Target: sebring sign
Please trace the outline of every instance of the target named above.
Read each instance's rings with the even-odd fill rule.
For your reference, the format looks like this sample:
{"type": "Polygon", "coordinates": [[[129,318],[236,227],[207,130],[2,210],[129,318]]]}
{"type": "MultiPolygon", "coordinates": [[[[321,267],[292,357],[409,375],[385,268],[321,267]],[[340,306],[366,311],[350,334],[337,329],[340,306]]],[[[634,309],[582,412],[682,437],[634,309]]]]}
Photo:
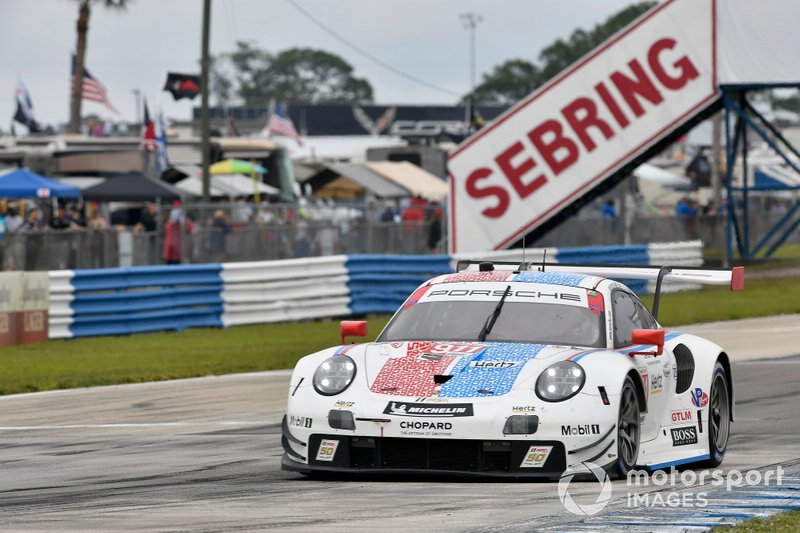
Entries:
{"type": "Polygon", "coordinates": [[[714,0],[672,0],[657,7],[557,78],[514,107],[459,147],[450,157],[452,252],[476,252],[507,247],[547,220],[712,103],[717,95],[714,54],[714,0]]]}

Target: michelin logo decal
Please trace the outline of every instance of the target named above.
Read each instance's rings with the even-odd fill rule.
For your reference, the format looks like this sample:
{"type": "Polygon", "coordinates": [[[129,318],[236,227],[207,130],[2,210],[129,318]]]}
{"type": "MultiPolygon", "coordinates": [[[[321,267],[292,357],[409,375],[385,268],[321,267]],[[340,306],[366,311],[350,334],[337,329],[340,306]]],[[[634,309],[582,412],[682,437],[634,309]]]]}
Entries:
{"type": "Polygon", "coordinates": [[[382,413],[397,416],[424,417],[460,417],[473,416],[473,408],[472,404],[460,404],[434,405],[422,403],[394,402],[388,404],[382,413]]]}

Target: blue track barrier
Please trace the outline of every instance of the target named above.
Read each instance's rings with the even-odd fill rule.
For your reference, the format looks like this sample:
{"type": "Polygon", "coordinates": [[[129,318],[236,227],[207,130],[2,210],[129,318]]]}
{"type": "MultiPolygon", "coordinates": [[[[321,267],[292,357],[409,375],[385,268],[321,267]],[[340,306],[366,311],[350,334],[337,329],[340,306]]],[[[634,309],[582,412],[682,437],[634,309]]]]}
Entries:
{"type": "Polygon", "coordinates": [[[221,327],[223,281],[220,274],[223,267],[219,264],[115,268],[111,269],[75,270],[71,280],[74,292],[70,307],[74,313],[69,329],[72,337],[106,335],[120,335],[150,331],[178,331],[191,327],[221,327]]]}
{"type": "Polygon", "coordinates": [[[349,274],[348,286],[351,300],[350,307],[352,314],[359,315],[370,313],[393,313],[420,284],[434,276],[452,272],[449,255],[418,256],[364,255],[354,255],[347,258],[346,264],[349,274]]]}
{"type": "MultiPolygon", "coordinates": [[[[192,327],[225,327],[237,325],[395,312],[416,288],[430,278],[451,272],[456,258],[446,255],[408,256],[380,255],[352,255],[258,262],[121,268],[50,272],[50,337],[55,338],[126,334],[156,331],[177,331],[192,327]]],[[[553,249],[552,260],[559,263],[586,264],[667,264],[691,266],[702,264],[702,244],[698,241],[679,243],[553,249]]],[[[640,294],[652,289],[652,282],[619,279],[640,294]]],[[[493,253],[514,254],[510,251],[493,253]]]]}

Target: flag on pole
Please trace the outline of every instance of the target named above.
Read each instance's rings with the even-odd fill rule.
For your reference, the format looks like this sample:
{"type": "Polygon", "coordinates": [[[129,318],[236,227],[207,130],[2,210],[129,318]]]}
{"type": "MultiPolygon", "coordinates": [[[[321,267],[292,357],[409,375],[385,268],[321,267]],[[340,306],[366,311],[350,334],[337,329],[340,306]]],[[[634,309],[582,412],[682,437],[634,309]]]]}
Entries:
{"type": "Polygon", "coordinates": [[[268,133],[281,136],[292,138],[301,146],[303,145],[299,135],[292,121],[284,111],[280,104],[274,103],[272,107],[272,111],[270,117],[267,127],[268,133]]]}
{"type": "Polygon", "coordinates": [[[170,92],[176,101],[184,98],[193,99],[201,92],[200,75],[184,74],[168,72],[166,81],[163,90],[170,92]]]}
{"type": "Polygon", "coordinates": [[[465,136],[469,136],[480,130],[485,125],[485,121],[476,106],[472,97],[469,97],[466,102],[465,111],[465,136]]]}
{"type": "Polygon", "coordinates": [[[146,100],[146,98],[143,102],[144,116],[142,126],[142,140],[141,145],[143,150],[152,152],[156,150],[157,147],[155,129],[155,125],[150,116],[146,100]]]}
{"type": "Polygon", "coordinates": [[[157,155],[158,169],[162,173],[170,167],[167,151],[167,134],[166,136],[167,123],[164,117],[162,110],[160,110],[155,125],[155,138],[157,155]]]}
{"type": "MultiPolygon", "coordinates": [[[[84,64],[82,86],[82,99],[102,104],[106,106],[110,110],[115,113],[119,113],[109,100],[106,89],[102,83],[91,75],[84,64]]],[[[76,64],[76,57],[74,53],[72,56],[72,79],[74,84],[76,64]]]]}
{"type": "Polygon", "coordinates": [[[12,127],[13,129],[13,120],[27,127],[30,133],[35,133],[41,130],[34,116],[33,107],[29,92],[20,79],[16,91],[16,111],[13,118],[12,127]]]}

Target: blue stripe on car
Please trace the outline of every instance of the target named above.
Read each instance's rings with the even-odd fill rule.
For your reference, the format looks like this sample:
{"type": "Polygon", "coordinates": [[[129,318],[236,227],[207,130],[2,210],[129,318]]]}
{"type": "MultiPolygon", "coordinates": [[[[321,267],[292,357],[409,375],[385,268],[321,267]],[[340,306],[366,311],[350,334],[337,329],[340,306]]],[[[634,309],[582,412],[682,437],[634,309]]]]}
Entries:
{"type": "MultiPolygon", "coordinates": [[[[614,350],[618,352],[618,353],[625,354],[635,351],[639,351],[645,349],[649,347],[649,345],[637,345],[631,347],[620,350],[614,350]]],[[[604,349],[596,349],[594,350],[590,350],[574,357],[570,360],[574,362],[578,362],[583,358],[588,355],[599,352],[608,351],[604,349]]],[[[683,334],[682,333],[676,332],[670,332],[665,335],[665,342],[675,338],[683,334]]]]}
{"type": "Polygon", "coordinates": [[[511,281],[518,282],[526,282],[550,284],[573,286],[579,286],[581,282],[589,276],[578,274],[551,272],[520,272],[511,279],[511,281]]]}
{"type": "Polygon", "coordinates": [[[546,345],[538,344],[492,343],[482,352],[474,356],[462,356],[449,373],[454,377],[442,385],[438,397],[460,398],[467,397],[499,396],[510,392],[526,362],[535,358],[546,345]],[[480,361],[502,363],[517,363],[513,366],[507,367],[485,367],[475,366],[471,363],[480,361]]]}
{"type": "Polygon", "coordinates": [[[661,469],[672,466],[676,466],[709,459],[711,455],[707,454],[699,456],[677,460],[668,462],[660,463],[653,465],[649,465],[645,467],[649,470],[654,470],[661,469]]]}

